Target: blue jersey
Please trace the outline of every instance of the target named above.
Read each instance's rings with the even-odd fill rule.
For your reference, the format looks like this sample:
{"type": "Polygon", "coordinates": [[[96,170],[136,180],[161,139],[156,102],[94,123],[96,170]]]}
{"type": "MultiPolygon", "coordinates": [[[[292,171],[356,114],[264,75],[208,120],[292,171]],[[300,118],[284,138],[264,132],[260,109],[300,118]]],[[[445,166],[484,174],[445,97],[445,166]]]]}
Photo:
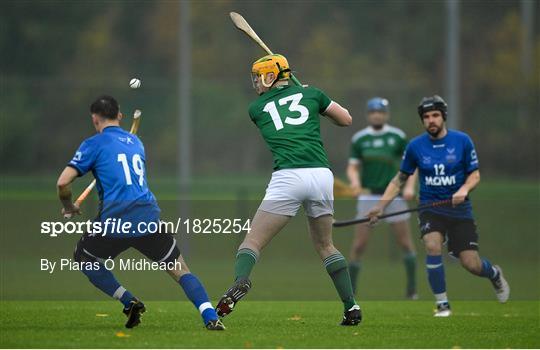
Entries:
{"type": "Polygon", "coordinates": [[[120,219],[124,222],[131,222],[133,229],[131,233],[126,235],[121,235],[113,233],[106,233],[111,237],[130,237],[146,235],[135,230],[139,222],[159,222],[160,210],[154,196],[148,187],[145,169],[145,155],[144,146],[137,136],[131,134],[117,126],[106,127],[102,132],[83,141],[72,160],[67,164],[77,170],[79,177],[91,171],[96,179],[96,187],[99,195],[100,205],[97,221],[105,222],[106,219],[120,219]]]}
{"type": "MultiPolygon", "coordinates": [[[[413,139],[406,148],[401,165],[400,171],[410,175],[418,168],[420,187],[420,199],[421,205],[443,200],[451,199],[453,194],[464,184],[468,175],[478,169],[479,165],[475,148],[471,139],[466,133],[448,129],[447,135],[441,139],[434,140],[426,133],[413,139]]],[[[447,206],[443,207],[430,208],[429,211],[448,216],[463,218],[472,218],[472,206],[468,199],[463,203],[456,207],[447,206]]]]}

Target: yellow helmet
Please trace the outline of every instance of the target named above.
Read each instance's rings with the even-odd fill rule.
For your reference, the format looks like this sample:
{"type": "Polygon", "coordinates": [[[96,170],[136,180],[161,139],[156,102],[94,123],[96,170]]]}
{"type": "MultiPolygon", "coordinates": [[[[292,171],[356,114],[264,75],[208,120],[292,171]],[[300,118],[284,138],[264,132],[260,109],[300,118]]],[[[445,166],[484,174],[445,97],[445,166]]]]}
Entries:
{"type": "Polygon", "coordinates": [[[261,83],[266,87],[272,86],[274,82],[280,79],[286,79],[290,78],[290,71],[289,65],[287,59],[283,55],[277,54],[273,54],[271,55],[267,55],[259,59],[253,63],[252,68],[252,72],[253,78],[257,77],[261,77],[261,83]],[[265,82],[266,73],[267,74],[271,72],[275,74],[276,79],[268,86],[265,82]]]}

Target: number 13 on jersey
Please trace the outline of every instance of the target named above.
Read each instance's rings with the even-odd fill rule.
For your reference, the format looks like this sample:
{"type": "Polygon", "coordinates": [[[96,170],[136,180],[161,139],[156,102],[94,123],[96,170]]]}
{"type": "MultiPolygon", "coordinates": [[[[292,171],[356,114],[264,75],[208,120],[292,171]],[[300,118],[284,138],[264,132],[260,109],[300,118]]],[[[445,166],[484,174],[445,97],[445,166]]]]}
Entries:
{"type": "MultiPolygon", "coordinates": [[[[301,116],[295,117],[287,116],[284,121],[286,124],[295,125],[300,125],[306,122],[309,116],[309,110],[304,106],[300,104],[303,94],[301,93],[297,93],[292,95],[284,97],[278,100],[278,104],[282,106],[290,102],[288,110],[292,112],[299,112],[301,116]]],[[[284,126],[281,117],[279,113],[275,102],[271,101],[266,104],[263,111],[269,113],[275,126],[276,130],[281,130],[284,126]]]]}

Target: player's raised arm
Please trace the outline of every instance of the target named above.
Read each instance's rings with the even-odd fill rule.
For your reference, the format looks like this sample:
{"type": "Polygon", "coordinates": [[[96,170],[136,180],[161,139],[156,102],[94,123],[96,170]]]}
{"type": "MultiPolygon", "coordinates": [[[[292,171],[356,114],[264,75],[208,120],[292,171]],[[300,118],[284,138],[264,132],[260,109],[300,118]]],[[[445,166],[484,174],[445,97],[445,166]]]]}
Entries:
{"type": "Polygon", "coordinates": [[[67,166],[60,175],[57,181],[57,190],[58,196],[63,206],[62,213],[65,216],[71,217],[74,214],[80,214],[79,208],[73,203],[72,198],[71,184],[79,174],[73,167],[67,166]]]}
{"type": "Polygon", "coordinates": [[[352,117],[347,109],[343,108],[338,102],[332,101],[325,111],[324,110],[323,115],[327,117],[335,124],[339,126],[350,126],[352,123],[352,117]]]}

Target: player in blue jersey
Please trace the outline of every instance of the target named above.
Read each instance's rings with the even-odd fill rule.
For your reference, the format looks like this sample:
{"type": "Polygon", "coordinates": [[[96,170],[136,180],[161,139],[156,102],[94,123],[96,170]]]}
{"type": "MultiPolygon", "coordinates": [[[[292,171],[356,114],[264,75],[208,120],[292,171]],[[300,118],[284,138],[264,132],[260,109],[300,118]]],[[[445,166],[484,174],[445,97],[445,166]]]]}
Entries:
{"type": "Polygon", "coordinates": [[[426,133],[413,139],[406,148],[399,172],[387,187],[382,198],[368,214],[372,224],[377,223],[377,218],[398,194],[408,178],[417,168],[419,173],[421,206],[444,200],[451,200],[452,206],[434,207],[419,212],[419,222],[420,230],[427,254],[426,265],[429,283],[436,299],[437,307],[435,317],[450,317],[451,311],[446,292],[446,284],[442,256],[443,243],[447,242],[449,254],[459,259],[463,267],[474,275],[487,278],[491,281],[499,301],[503,303],[508,300],[511,291],[500,267],[479,256],[478,251],[478,235],[468,194],[478,185],[480,178],[478,158],[472,141],[466,133],[446,129],[447,105],[441,97],[435,96],[423,98],[418,107],[418,113],[425,129],[426,133]]]}
{"type": "Polygon", "coordinates": [[[207,330],[221,330],[225,329],[209,300],[206,291],[197,277],[190,272],[172,236],[166,233],[149,233],[143,228],[148,227],[150,223],[159,224],[160,210],[154,196],[148,187],[145,169],[145,153],[143,144],[138,137],[123,130],[119,125],[122,118],[117,101],[111,96],[100,96],[90,107],[91,117],[97,134],[83,141],[72,160],[68,164],[57,181],[58,194],[63,206],[62,214],[70,216],[81,213],[72,201],[71,183],[78,177],[91,171],[95,177],[100,203],[95,223],[119,222],[130,223],[132,228],[127,234],[116,230],[109,232],[104,236],[95,232],[88,232],[80,238],[74,253],[74,260],[81,265],[81,270],[93,285],[108,295],[120,301],[124,306],[123,312],[128,317],[126,328],[133,328],[139,324],[141,316],[146,310],[145,305],[121,285],[110,270],[105,268],[104,261],[109,258],[113,259],[127,249],[134,248],[153,261],[166,264],[168,274],[183,288],[186,295],[200,312],[207,330]]]}

